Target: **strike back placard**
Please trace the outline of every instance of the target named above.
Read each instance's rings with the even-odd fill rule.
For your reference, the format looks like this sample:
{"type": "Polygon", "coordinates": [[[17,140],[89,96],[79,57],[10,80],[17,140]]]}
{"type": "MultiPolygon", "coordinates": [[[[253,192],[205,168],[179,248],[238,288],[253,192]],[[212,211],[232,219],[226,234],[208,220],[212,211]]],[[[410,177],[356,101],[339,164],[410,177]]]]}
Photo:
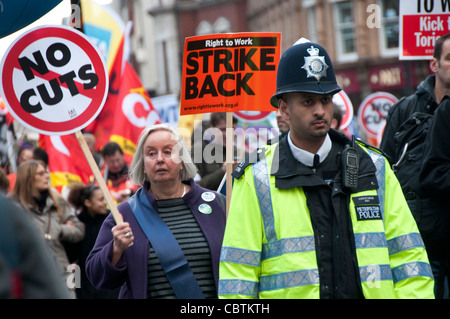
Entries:
{"type": "Polygon", "coordinates": [[[232,34],[218,34],[199,36],[187,38],[185,42],[182,77],[182,87],[180,115],[216,112],[232,112],[245,110],[250,111],[272,111],[276,110],[270,105],[270,98],[276,91],[276,72],[280,55],[280,33],[236,33],[232,34]]]}

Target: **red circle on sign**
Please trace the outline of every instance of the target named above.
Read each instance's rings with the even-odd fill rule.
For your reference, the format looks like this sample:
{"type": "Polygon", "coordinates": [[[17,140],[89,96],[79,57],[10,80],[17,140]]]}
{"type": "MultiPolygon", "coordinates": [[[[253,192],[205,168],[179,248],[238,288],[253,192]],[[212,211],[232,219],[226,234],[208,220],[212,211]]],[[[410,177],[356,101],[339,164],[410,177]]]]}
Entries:
{"type": "Polygon", "coordinates": [[[360,108],[358,112],[358,119],[366,131],[371,135],[375,137],[377,136],[378,132],[379,131],[373,131],[368,125],[365,119],[365,115],[368,107],[373,105],[373,102],[377,100],[387,100],[394,104],[397,102],[397,98],[395,96],[385,92],[375,92],[377,93],[370,94],[361,104],[360,108]]]}
{"type": "Polygon", "coordinates": [[[339,129],[343,130],[348,127],[351,122],[353,118],[353,107],[351,101],[346,93],[342,90],[341,91],[334,95],[333,98],[333,103],[339,107],[342,105],[344,106],[341,123],[339,129]]]}
{"type": "Polygon", "coordinates": [[[242,120],[246,121],[255,122],[260,121],[264,119],[272,113],[271,111],[237,111],[233,113],[233,115],[242,120]],[[250,112],[251,113],[246,113],[246,112],[250,112]]]}
{"type": "MultiPolygon", "coordinates": [[[[29,31],[12,43],[5,54],[1,65],[0,74],[2,96],[9,110],[18,121],[30,128],[44,134],[51,134],[60,135],[69,134],[80,130],[94,120],[103,107],[108,91],[108,74],[103,60],[95,47],[91,44],[86,36],[72,28],[61,26],[46,26],[36,28],[29,31]],[[71,119],[58,122],[41,119],[23,109],[15,90],[14,76],[13,74],[15,69],[22,70],[19,62],[22,52],[37,41],[49,38],[60,39],[66,41],[82,50],[88,58],[80,61],[75,61],[79,64],[92,64],[91,72],[94,72],[98,77],[98,82],[95,87],[84,91],[84,93],[88,92],[89,104],[79,115],[71,119]]],[[[50,77],[60,76],[49,69],[50,77]]],[[[46,108],[52,107],[57,112],[59,104],[50,106],[46,106],[46,108]]],[[[82,59],[78,56],[72,56],[71,59],[82,59]]],[[[34,72],[35,77],[44,76],[34,72]]],[[[26,86],[25,78],[20,84],[26,86]]],[[[80,87],[84,84],[76,82],[80,87]]],[[[44,53],[47,48],[43,48],[44,53]]],[[[59,86],[64,86],[59,82],[59,86]]]]}

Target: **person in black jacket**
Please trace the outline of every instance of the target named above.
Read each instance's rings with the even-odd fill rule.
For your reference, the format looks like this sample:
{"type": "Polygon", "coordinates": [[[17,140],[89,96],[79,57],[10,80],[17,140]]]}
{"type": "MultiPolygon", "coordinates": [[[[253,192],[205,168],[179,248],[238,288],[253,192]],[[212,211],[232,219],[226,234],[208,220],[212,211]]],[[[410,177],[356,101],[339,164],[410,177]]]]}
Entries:
{"type": "MultiPolygon", "coordinates": [[[[443,215],[450,216],[450,141],[449,136],[450,114],[450,96],[445,96],[439,107],[436,111],[428,133],[426,142],[430,145],[427,152],[424,157],[423,165],[420,174],[420,189],[422,196],[427,196],[433,201],[437,203],[440,208],[443,215]]],[[[440,269],[441,285],[444,286],[445,278],[447,279],[447,287],[449,287],[450,279],[449,277],[450,273],[450,243],[440,243],[446,254],[444,263],[440,269]]],[[[447,289],[441,288],[444,291],[440,293],[446,296],[445,294],[447,289]]]]}
{"type": "Polygon", "coordinates": [[[100,229],[109,212],[107,206],[104,196],[99,186],[95,185],[90,185],[86,186],[81,183],[71,185],[67,200],[79,211],[78,219],[85,224],[85,237],[81,242],[71,245],[65,245],[70,259],[76,261],[80,271],[80,286],[76,288],[77,299],[117,299],[118,295],[118,290],[99,290],[93,287],[86,275],[85,268],[85,264],[87,257],[94,246],[100,229]]]}
{"type": "Polygon", "coordinates": [[[415,112],[423,112],[432,115],[445,95],[450,94],[450,33],[443,36],[436,41],[433,57],[430,61],[430,68],[434,74],[429,75],[418,87],[415,93],[398,101],[389,111],[386,121],[386,125],[380,146],[380,149],[389,156],[391,164],[396,163],[398,159],[395,154],[395,143],[394,136],[400,126],[404,122],[415,112]]]}
{"type": "MultiPolygon", "coordinates": [[[[401,125],[406,121],[416,112],[420,112],[433,115],[441,108],[441,104],[447,104],[441,101],[446,100],[445,96],[450,94],[450,34],[446,34],[436,41],[433,56],[430,62],[430,68],[434,74],[428,76],[418,87],[415,93],[400,100],[390,109],[387,117],[385,129],[380,146],[381,150],[386,153],[391,164],[398,163],[401,152],[396,151],[397,147],[395,137],[401,125]]],[[[420,188],[420,185],[414,185],[415,193],[408,192],[405,196],[415,218],[424,241],[436,281],[436,298],[448,298],[448,292],[444,290],[445,266],[450,249],[450,214],[446,213],[448,206],[444,204],[429,192],[424,192],[426,187],[420,188]]],[[[441,139],[448,139],[448,128],[438,140],[433,140],[437,137],[430,137],[424,142],[433,144],[440,143],[441,139]]],[[[429,179],[430,175],[427,180],[436,187],[439,179],[429,179]]],[[[402,181],[399,177],[399,181],[403,186],[409,181],[402,181]]],[[[424,159],[425,164],[429,161],[424,159]]],[[[439,147],[444,148],[441,144],[439,147]]]]}
{"type": "Polygon", "coordinates": [[[447,213],[450,214],[450,141],[449,137],[450,119],[450,96],[446,96],[435,113],[427,138],[427,142],[430,146],[424,158],[424,163],[420,175],[420,179],[421,193],[427,196],[434,197],[447,200],[447,213]]]}

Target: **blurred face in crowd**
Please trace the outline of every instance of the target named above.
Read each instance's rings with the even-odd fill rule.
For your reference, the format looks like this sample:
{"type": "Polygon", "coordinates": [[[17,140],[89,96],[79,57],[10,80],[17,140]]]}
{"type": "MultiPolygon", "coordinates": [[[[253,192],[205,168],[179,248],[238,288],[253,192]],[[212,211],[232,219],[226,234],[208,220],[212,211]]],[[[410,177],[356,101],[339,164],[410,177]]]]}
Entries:
{"type": "Polygon", "coordinates": [[[124,155],[122,154],[118,151],[117,151],[112,155],[110,155],[104,156],[104,164],[108,166],[108,170],[112,173],[119,173],[123,168],[125,164],[124,155]]]}
{"type": "Polygon", "coordinates": [[[280,133],[285,134],[289,131],[289,124],[283,117],[279,109],[276,113],[277,126],[278,126],[280,133]]]}
{"type": "Polygon", "coordinates": [[[149,179],[152,187],[154,183],[171,181],[174,182],[178,180],[181,182],[181,172],[182,166],[178,151],[177,142],[172,136],[172,132],[165,130],[158,130],[151,133],[147,138],[144,144],[144,169],[145,173],[149,179]]]}
{"type": "Polygon", "coordinates": [[[30,148],[25,148],[27,149],[23,149],[19,155],[18,159],[17,160],[18,164],[19,164],[26,161],[33,159],[33,150],[30,148]]]}
{"type": "Polygon", "coordinates": [[[219,121],[215,127],[215,128],[220,130],[222,135],[220,136],[216,136],[214,140],[214,142],[216,142],[218,144],[222,143],[223,146],[227,145],[226,144],[226,121],[222,120],[220,121],[219,121]]]}
{"type": "Polygon", "coordinates": [[[107,204],[104,196],[101,190],[102,189],[96,188],[92,193],[90,198],[85,200],[84,203],[87,208],[89,213],[93,215],[98,214],[105,214],[108,212],[107,208],[107,204]]]}
{"type": "MultiPolygon", "coordinates": [[[[442,86],[442,88],[447,90],[450,89],[450,39],[448,39],[443,42],[442,51],[439,59],[434,57],[430,61],[430,67],[432,71],[436,74],[436,86],[442,86]]],[[[439,102],[441,101],[436,101],[439,102]]]]}
{"type": "Polygon", "coordinates": [[[315,154],[322,144],[330,128],[333,115],[333,106],[332,99],[333,95],[324,95],[308,93],[289,93],[279,100],[279,109],[284,119],[290,123],[291,138],[294,144],[298,147],[315,154]]]}
{"type": "Polygon", "coordinates": [[[34,177],[35,185],[36,189],[40,192],[47,190],[50,188],[50,177],[49,173],[45,168],[43,165],[39,164],[37,167],[35,174],[35,179],[34,177]]]}

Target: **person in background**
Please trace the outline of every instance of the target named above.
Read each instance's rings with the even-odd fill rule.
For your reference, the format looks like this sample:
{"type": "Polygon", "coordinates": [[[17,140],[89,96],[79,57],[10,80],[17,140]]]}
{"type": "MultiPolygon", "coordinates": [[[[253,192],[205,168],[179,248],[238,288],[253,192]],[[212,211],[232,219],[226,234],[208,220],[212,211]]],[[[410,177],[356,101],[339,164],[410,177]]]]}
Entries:
{"type": "Polygon", "coordinates": [[[101,169],[101,168],[103,164],[103,159],[100,153],[96,152],[95,147],[96,143],[96,139],[95,136],[91,133],[83,133],[84,137],[89,148],[99,169],[101,169]]]}
{"type": "Polygon", "coordinates": [[[9,191],[10,183],[10,179],[9,181],[8,176],[3,168],[0,168],[0,193],[6,195],[9,191]]]}
{"type": "Polygon", "coordinates": [[[335,104],[334,103],[333,114],[333,118],[331,124],[331,129],[338,131],[341,125],[342,119],[342,112],[339,107],[335,104]]]}
{"type": "Polygon", "coordinates": [[[70,297],[65,282],[61,281],[60,272],[40,233],[36,228],[33,221],[23,209],[8,197],[0,194],[0,299],[67,299],[70,297]]]}
{"type": "Polygon", "coordinates": [[[284,119],[279,110],[278,111],[277,109],[276,114],[277,125],[280,132],[280,134],[278,138],[280,140],[285,136],[286,136],[289,131],[289,123],[284,119]]]}
{"type": "Polygon", "coordinates": [[[116,142],[108,142],[101,150],[105,166],[105,171],[103,172],[106,176],[107,185],[112,195],[118,204],[129,198],[138,188],[129,178],[128,173],[129,172],[127,163],[125,162],[123,150],[121,148],[116,142]]]}
{"type": "MultiPolygon", "coordinates": [[[[430,69],[433,73],[420,83],[415,93],[401,99],[390,108],[386,121],[386,126],[381,140],[380,149],[387,154],[391,165],[398,163],[401,157],[401,152],[397,150],[396,136],[401,133],[402,125],[417,112],[431,115],[435,114],[444,98],[450,94],[450,33],[442,36],[436,40],[432,58],[429,63],[430,69]]],[[[436,295],[438,299],[450,297],[449,289],[445,289],[443,275],[446,271],[446,265],[450,263],[448,259],[450,255],[450,214],[446,213],[447,206],[436,200],[435,196],[431,196],[421,192],[419,183],[411,183],[409,177],[404,178],[398,177],[399,181],[403,187],[411,212],[415,218],[424,241],[436,281],[436,295]]],[[[413,165],[415,161],[424,160],[416,157],[409,159],[413,165]]],[[[424,143],[432,142],[428,139],[424,143]]],[[[410,162],[405,160],[406,165],[410,162]]],[[[399,144],[399,148],[404,146],[399,144]]],[[[421,172],[413,172],[419,174],[421,172]]]]}
{"type": "MultiPolygon", "coordinates": [[[[446,96],[442,101],[435,113],[425,142],[431,145],[425,154],[419,179],[420,183],[420,190],[423,195],[432,199],[440,208],[443,215],[450,216],[450,140],[448,137],[449,133],[450,113],[450,96],[446,96]]],[[[440,295],[447,298],[450,285],[450,242],[440,242],[439,244],[443,249],[445,253],[445,261],[439,269],[438,276],[443,279],[440,295]]]]}
{"type": "MultiPolygon", "coordinates": [[[[24,142],[19,148],[17,152],[16,163],[17,163],[17,167],[23,162],[33,159],[33,145],[28,142],[24,142]]],[[[8,175],[9,182],[10,180],[9,192],[13,190],[16,180],[17,176],[16,172],[10,172],[8,175]]]]}
{"type": "Polygon", "coordinates": [[[46,150],[38,146],[37,146],[33,148],[33,159],[37,160],[41,160],[45,164],[46,168],[48,167],[49,157],[48,159],[48,154],[46,150]]]}
{"type": "MultiPolygon", "coordinates": [[[[77,242],[82,240],[84,235],[84,226],[73,213],[69,205],[61,196],[57,191],[50,186],[50,178],[43,162],[36,160],[29,160],[19,165],[17,173],[17,179],[11,197],[25,209],[32,218],[53,255],[60,271],[61,276],[61,280],[67,280],[68,274],[67,269],[69,265],[69,261],[63,245],[62,241],[77,242]]],[[[70,290],[71,297],[75,298],[75,292],[70,290]]]]}
{"type": "Polygon", "coordinates": [[[88,257],[86,264],[86,273],[92,284],[98,288],[109,289],[121,287],[119,298],[133,298],[137,299],[156,298],[179,298],[184,299],[217,298],[217,290],[219,257],[226,219],[224,196],[201,187],[192,180],[196,173],[196,168],[184,143],[175,130],[164,124],[159,124],[143,130],[139,139],[136,152],[130,167],[131,175],[135,183],[142,186],[128,201],[117,205],[125,223],[116,225],[111,214],[107,217],[101,229],[94,247],[88,257]]]}
{"type": "MultiPolygon", "coordinates": [[[[197,167],[200,178],[198,184],[203,187],[212,190],[217,190],[226,172],[226,113],[222,112],[215,113],[212,113],[210,119],[210,126],[205,132],[201,139],[194,141],[192,156],[194,162],[197,167]],[[213,136],[215,137],[212,141],[208,140],[213,136]],[[201,161],[197,161],[197,159],[201,159],[201,161]]],[[[233,120],[233,124],[235,125],[237,121],[234,117],[233,120]]]]}
{"type": "Polygon", "coordinates": [[[81,271],[81,279],[80,288],[76,289],[77,299],[117,299],[118,295],[118,290],[103,290],[95,289],[87,278],[85,270],[86,260],[94,245],[101,227],[109,212],[105,198],[99,186],[95,185],[85,185],[81,183],[71,184],[68,196],[68,202],[78,211],[77,217],[85,226],[85,235],[82,241],[65,247],[69,255],[75,260],[81,271]]]}
{"type": "Polygon", "coordinates": [[[289,130],[289,124],[282,116],[279,110],[276,111],[276,116],[277,126],[279,131],[279,135],[275,137],[268,141],[268,145],[271,145],[277,143],[288,134],[289,130]]]}

